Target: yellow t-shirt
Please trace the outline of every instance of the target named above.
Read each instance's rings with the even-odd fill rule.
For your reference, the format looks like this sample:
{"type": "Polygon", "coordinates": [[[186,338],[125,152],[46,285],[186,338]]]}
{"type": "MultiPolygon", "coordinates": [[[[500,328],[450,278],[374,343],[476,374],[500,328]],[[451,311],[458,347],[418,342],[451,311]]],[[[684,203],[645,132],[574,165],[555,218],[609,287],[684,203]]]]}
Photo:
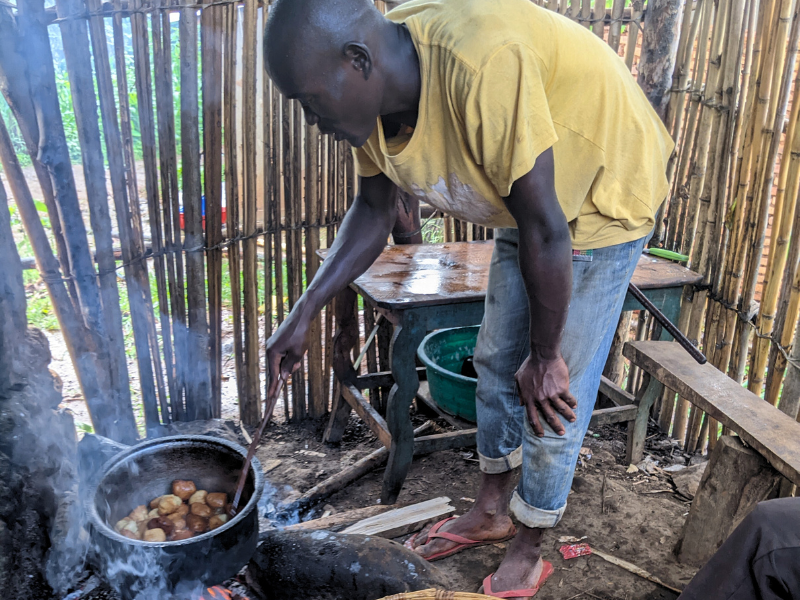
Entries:
{"type": "Polygon", "coordinates": [[[538,155],[552,146],[554,154],[556,194],[570,226],[574,249],[599,248],[639,239],[652,230],[656,211],[667,195],[666,164],[675,144],[622,60],[605,43],[582,26],[526,0],[412,0],[386,14],[390,20],[407,25],[420,59],[422,89],[417,123],[413,133],[386,140],[380,120],[367,143],[355,152],[359,176],[368,177],[383,173],[404,190],[455,217],[490,227],[517,227],[501,198],[508,196],[513,182],[531,170],[538,155]]]}

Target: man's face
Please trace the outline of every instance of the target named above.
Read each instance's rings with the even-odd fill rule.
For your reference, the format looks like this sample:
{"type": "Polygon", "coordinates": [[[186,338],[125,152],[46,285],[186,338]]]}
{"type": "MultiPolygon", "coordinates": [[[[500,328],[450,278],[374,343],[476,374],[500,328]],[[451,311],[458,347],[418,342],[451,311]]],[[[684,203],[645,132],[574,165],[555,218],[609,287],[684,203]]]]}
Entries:
{"type": "Polygon", "coordinates": [[[336,140],[346,140],[355,147],[363,146],[373,131],[380,113],[380,92],[379,78],[374,71],[366,79],[363,70],[356,68],[352,61],[343,56],[339,59],[323,58],[313,62],[302,57],[290,57],[296,60],[286,60],[284,64],[272,66],[273,78],[279,88],[287,97],[298,100],[302,106],[308,123],[317,125],[323,134],[334,135],[336,140]],[[296,63],[289,69],[286,63],[296,63]]]}

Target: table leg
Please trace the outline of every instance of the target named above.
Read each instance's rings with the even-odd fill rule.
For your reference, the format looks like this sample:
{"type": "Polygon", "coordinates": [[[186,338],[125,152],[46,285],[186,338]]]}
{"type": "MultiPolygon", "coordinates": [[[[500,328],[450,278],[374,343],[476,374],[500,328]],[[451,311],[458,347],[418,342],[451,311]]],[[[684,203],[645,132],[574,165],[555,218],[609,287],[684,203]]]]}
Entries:
{"type": "Polygon", "coordinates": [[[416,371],[415,358],[417,350],[425,334],[425,327],[411,311],[403,315],[401,323],[395,330],[391,346],[391,370],[395,382],[388,398],[387,415],[387,425],[392,438],[389,458],[385,473],[381,500],[382,504],[395,504],[413,459],[414,447],[413,429],[409,415],[409,409],[419,387],[419,381],[416,371]]]}

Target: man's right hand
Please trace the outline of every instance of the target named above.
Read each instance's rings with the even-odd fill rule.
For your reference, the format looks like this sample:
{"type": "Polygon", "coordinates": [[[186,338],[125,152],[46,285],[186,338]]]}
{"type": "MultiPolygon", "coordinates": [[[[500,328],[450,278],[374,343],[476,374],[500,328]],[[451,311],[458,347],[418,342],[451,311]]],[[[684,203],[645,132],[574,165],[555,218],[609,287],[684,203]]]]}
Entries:
{"type": "Polygon", "coordinates": [[[311,320],[305,317],[300,310],[296,310],[299,306],[295,308],[273,334],[267,342],[266,347],[266,355],[270,378],[267,397],[272,398],[278,391],[281,380],[287,380],[290,375],[299,368],[306,350],[306,338],[310,325],[311,320]]]}

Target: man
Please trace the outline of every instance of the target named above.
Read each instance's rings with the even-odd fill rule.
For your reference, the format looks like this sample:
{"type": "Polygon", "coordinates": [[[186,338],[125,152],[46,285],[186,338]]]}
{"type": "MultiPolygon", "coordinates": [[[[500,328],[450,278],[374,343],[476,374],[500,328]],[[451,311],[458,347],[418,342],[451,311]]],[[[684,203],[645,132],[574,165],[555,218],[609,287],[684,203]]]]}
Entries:
{"type": "Polygon", "coordinates": [[[399,188],[458,218],[496,228],[485,315],[476,348],[478,441],[482,479],[473,510],[416,537],[414,548],[432,561],[472,546],[514,538],[498,571],[485,580],[485,593],[508,598],[531,598],[552,568],[540,559],[542,530],[556,526],[563,513],[581,443],[589,423],[601,375],[630,278],[652,227],[656,210],[667,194],[666,163],[674,144],[623,63],[606,44],[580,26],[524,0],[412,0],[383,17],[368,0],[277,0],[271,8],[265,36],[265,66],[282,93],[301,102],[309,123],[355,146],[360,190],[321,269],[266,347],[272,390],[300,364],[310,321],[337,293],[367,269],[382,251],[396,218],[396,197],[399,188]],[[509,515],[509,504],[521,528],[516,532],[509,515]]]}
{"type": "Polygon", "coordinates": [[[800,596],[800,498],[784,498],[760,503],[739,525],[684,590],[678,600],[797,600],[800,596]]]}

